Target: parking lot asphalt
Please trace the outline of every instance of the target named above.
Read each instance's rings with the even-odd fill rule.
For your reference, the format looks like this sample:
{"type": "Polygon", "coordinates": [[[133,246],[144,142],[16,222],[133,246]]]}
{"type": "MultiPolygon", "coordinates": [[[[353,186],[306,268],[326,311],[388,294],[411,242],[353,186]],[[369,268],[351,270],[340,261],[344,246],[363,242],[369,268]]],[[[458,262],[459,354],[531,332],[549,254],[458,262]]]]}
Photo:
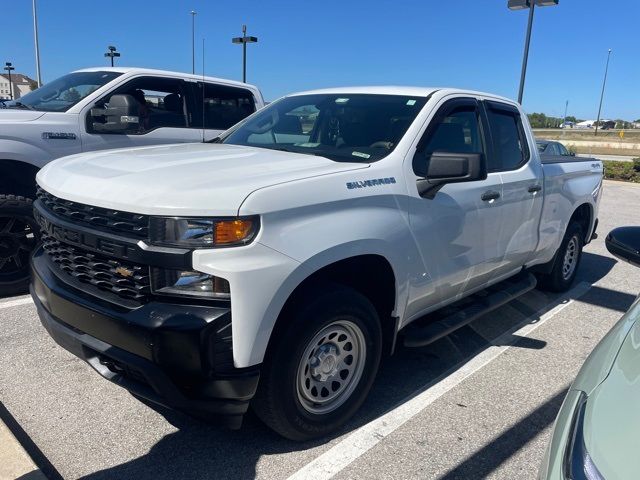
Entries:
{"type": "Polygon", "coordinates": [[[250,414],[239,432],[201,423],[174,412],[150,409],[116,386],[102,379],[88,366],[59,347],[48,337],[27,297],[0,299],[0,401],[33,445],[26,450],[40,452],[49,477],[101,479],[256,478],[272,479],[299,478],[421,478],[503,478],[535,478],[555,416],[567,389],[589,352],[629,307],[640,290],[640,271],[611,257],[603,246],[606,232],[619,225],[640,225],[640,186],[606,181],[600,212],[599,238],[586,247],[575,285],[568,294],[556,295],[533,291],[430,346],[416,349],[401,349],[384,363],[371,393],[360,412],[336,437],[298,444],[279,438],[250,414]]]}

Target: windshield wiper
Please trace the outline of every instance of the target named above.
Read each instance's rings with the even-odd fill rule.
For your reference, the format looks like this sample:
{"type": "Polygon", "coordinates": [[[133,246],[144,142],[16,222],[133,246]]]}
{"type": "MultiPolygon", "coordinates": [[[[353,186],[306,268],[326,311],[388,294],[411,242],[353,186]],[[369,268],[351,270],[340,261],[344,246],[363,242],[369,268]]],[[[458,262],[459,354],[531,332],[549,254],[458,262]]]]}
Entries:
{"type": "Polygon", "coordinates": [[[216,137],[206,142],[207,143],[221,143],[222,141],[221,135],[216,137]]]}
{"type": "Polygon", "coordinates": [[[34,107],[30,105],[24,104],[21,102],[15,101],[14,104],[8,106],[5,108],[18,108],[31,110],[35,110],[35,108],[34,107]]]}

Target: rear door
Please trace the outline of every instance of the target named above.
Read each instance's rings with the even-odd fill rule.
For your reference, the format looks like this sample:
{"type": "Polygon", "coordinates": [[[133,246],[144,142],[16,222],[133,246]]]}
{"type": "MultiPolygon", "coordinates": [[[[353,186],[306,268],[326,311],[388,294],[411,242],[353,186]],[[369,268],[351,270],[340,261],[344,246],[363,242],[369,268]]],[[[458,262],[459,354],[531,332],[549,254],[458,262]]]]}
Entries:
{"type": "Polygon", "coordinates": [[[519,110],[515,106],[500,102],[486,101],[484,104],[490,128],[492,155],[489,161],[489,171],[500,175],[502,184],[502,198],[500,204],[500,215],[503,220],[496,231],[496,240],[501,257],[498,266],[498,273],[502,274],[517,270],[528,261],[535,249],[538,241],[539,225],[543,200],[543,170],[534,153],[535,144],[532,138],[528,138],[519,110]]]}
{"type": "Polygon", "coordinates": [[[208,82],[197,82],[194,86],[194,111],[193,126],[197,128],[204,128],[204,140],[210,140],[216,137],[229,128],[242,120],[256,111],[256,100],[252,92],[248,89],[239,87],[208,82]]]}

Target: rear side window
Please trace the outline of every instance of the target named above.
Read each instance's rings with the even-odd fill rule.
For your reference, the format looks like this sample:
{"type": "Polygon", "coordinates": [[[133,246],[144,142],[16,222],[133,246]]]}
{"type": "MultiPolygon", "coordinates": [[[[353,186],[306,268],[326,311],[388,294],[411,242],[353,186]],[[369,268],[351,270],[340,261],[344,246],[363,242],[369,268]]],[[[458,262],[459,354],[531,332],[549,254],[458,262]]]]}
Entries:
{"type": "Polygon", "coordinates": [[[562,156],[570,156],[570,154],[569,152],[564,145],[560,144],[557,145],[559,152],[559,154],[562,156]]]}
{"type": "Polygon", "coordinates": [[[204,119],[204,127],[208,129],[225,130],[239,122],[251,114],[256,111],[254,98],[252,93],[246,89],[214,84],[205,84],[203,97],[202,90],[202,83],[200,83],[195,100],[203,109],[202,114],[194,121],[194,125],[202,126],[202,119],[204,119]]]}
{"type": "Polygon", "coordinates": [[[506,105],[504,110],[499,107],[495,108],[491,106],[487,110],[491,133],[493,150],[493,154],[488,163],[489,171],[505,171],[518,169],[528,161],[529,157],[529,150],[527,144],[526,138],[519,114],[506,105]]]}

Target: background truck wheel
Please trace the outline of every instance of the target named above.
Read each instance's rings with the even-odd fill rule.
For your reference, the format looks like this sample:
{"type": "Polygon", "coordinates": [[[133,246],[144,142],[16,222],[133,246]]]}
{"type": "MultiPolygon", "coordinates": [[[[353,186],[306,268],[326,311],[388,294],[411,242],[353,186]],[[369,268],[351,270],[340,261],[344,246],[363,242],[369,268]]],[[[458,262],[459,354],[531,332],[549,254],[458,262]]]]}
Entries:
{"type": "Polygon", "coordinates": [[[288,439],[300,441],[324,436],[338,429],[353,415],[363,402],[373,383],[381,357],[382,334],[378,314],[367,298],[352,289],[339,286],[323,285],[313,291],[325,291],[300,302],[287,320],[286,328],[279,329],[265,361],[257,394],[252,403],[253,408],[258,417],[271,428],[288,439]]]}
{"type": "Polygon", "coordinates": [[[566,232],[560,247],[555,257],[552,269],[549,274],[542,274],[538,276],[538,285],[541,289],[556,292],[563,292],[569,289],[575,278],[581,258],[584,241],[584,234],[580,225],[574,222],[569,225],[566,232]]]}
{"type": "Polygon", "coordinates": [[[32,214],[32,200],[24,197],[11,195],[0,195],[0,297],[24,293],[28,291],[30,271],[29,266],[29,257],[37,242],[38,229],[32,214]]]}

